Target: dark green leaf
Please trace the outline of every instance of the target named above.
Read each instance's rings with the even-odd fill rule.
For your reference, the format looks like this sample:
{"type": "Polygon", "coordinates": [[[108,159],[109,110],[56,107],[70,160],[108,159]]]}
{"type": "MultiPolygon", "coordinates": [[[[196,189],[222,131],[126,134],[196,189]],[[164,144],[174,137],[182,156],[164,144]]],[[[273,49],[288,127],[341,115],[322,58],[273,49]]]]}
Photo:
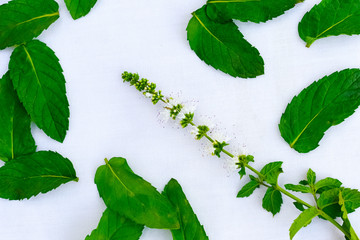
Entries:
{"type": "Polygon", "coordinates": [[[319,4],[314,6],[309,12],[305,14],[298,27],[300,37],[306,42],[306,46],[310,47],[313,42],[319,39],[324,38],[330,36],[337,36],[342,34],[351,35],[356,34],[360,34],[360,2],[357,0],[322,0],[319,4]]]}
{"type": "Polygon", "coordinates": [[[65,81],[59,61],[52,50],[43,43],[37,40],[34,40],[28,43],[17,47],[12,54],[9,65],[11,78],[20,100],[31,117],[40,129],[43,129],[46,134],[57,141],[63,142],[69,125],[69,104],[66,96],[65,81]]]}
{"type": "Polygon", "coordinates": [[[304,185],[305,186],[310,184],[306,181],[308,180],[302,180],[298,182],[300,183],[298,184],[304,185]]]}
{"type": "Polygon", "coordinates": [[[171,204],[166,197],[162,195],[150,184],[132,171],[124,158],[113,158],[109,161],[105,160],[106,164],[98,168],[95,177],[95,181],[100,195],[103,199],[107,207],[128,218],[140,224],[153,228],[179,229],[179,225],[176,210],[171,204]]]}
{"type": "Polygon", "coordinates": [[[285,188],[288,190],[295,191],[295,192],[310,193],[311,191],[311,189],[309,187],[301,185],[287,184],[285,184],[285,188]]]}
{"type": "Polygon", "coordinates": [[[338,188],[341,187],[342,183],[338,180],[333,178],[328,177],[328,178],[323,179],[319,181],[315,184],[315,189],[317,193],[322,193],[324,191],[329,190],[334,188],[338,188]]]}
{"type": "Polygon", "coordinates": [[[316,180],[316,173],[311,169],[309,169],[307,173],[307,181],[309,185],[309,186],[313,186],[315,184],[316,180]]]}
{"type": "Polygon", "coordinates": [[[0,81],[0,107],[1,111],[0,116],[0,159],[4,161],[8,161],[12,159],[16,158],[20,156],[35,152],[36,146],[33,138],[31,134],[30,124],[31,122],[30,118],[22,105],[18,99],[18,98],[12,84],[9,73],[6,73],[0,81]]]}
{"type": "Polygon", "coordinates": [[[249,21],[257,23],[261,22],[265,22],[279,16],[283,14],[288,10],[294,7],[298,2],[303,2],[300,0],[239,0],[208,0],[207,5],[207,13],[212,20],[223,22],[228,20],[235,19],[245,22],[249,21]]]}
{"type": "Polygon", "coordinates": [[[243,187],[239,192],[237,195],[238,198],[248,197],[253,193],[255,189],[259,187],[259,183],[256,181],[252,180],[245,185],[243,187]]]}
{"type": "Polygon", "coordinates": [[[87,15],[94,6],[96,4],[97,0],[65,0],[66,6],[70,13],[73,19],[75,20],[84,16],[87,15]]]}
{"type": "Polygon", "coordinates": [[[218,69],[234,77],[251,78],[264,74],[264,63],[257,49],[253,47],[250,43],[245,40],[243,35],[239,31],[236,25],[232,22],[222,24],[211,21],[206,14],[205,7],[204,7],[194,12],[192,18],[187,27],[187,36],[191,49],[195,51],[199,58],[216,69],[218,69]]]}
{"type": "Polygon", "coordinates": [[[264,175],[265,177],[266,182],[267,182],[273,185],[277,184],[277,182],[279,174],[283,172],[281,166],[282,166],[282,162],[272,162],[264,166],[260,172],[260,173],[264,175]]]}
{"type": "Polygon", "coordinates": [[[360,104],[360,69],[347,69],[340,72],[336,72],[329,76],[326,76],[303,90],[297,97],[296,95],[286,109],[280,120],[279,128],[282,136],[287,143],[298,152],[305,153],[315,149],[323,136],[325,131],[334,125],[338,124],[351,115],[360,104]]]}
{"type": "Polygon", "coordinates": [[[0,6],[0,49],[27,42],[40,35],[42,31],[46,29],[55,21],[59,18],[58,5],[55,1],[51,0],[14,0],[0,6]]]}
{"type": "Polygon", "coordinates": [[[104,212],[100,220],[98,227],[92,231],[91,235],[88,235],[84,240],[138,240],[142,233],[144,226],[136,223],[126,218],[107,208],[104,212]]]}
{"type": "Polygon", "coordinates": [[[290,228],[290,239],[292,239],[299,230],[310,223],[313,218],[319,215],[319,212],[317,208],[316,207],[312,207],[303,211],[294,221],[290,228]]]}
{"type": "Polygon", "coordinates": [[[263,199],[263,201],[262,205],[264,209],[270,212],[274,215],[281,211],[280,210],[280,209],[283,202],[281,194],[281,192],[272,188],[268,188],[263,199]]]}
{"type": "Polygon", "coordinates": [[[170,201],[177,210],[180,221],[180,229],[175,230],[171,230],[174,240],[208,240],[208,238],[203,227],[200,223],[197,217],[193,211],[179,183],[175,179],[171,179],[167,185],[166,185],[163,193],[170,201]]]}
{"type": "Polygon", "coordinates": [[[58,187],[62,184],[71,181],[78,181],[75,171],[71,162],[57,153],[49,151],[42,151],[19,157],[8,162],[0,170],[0,197],[3,198],[13,200],[18,200],[32,197],[37,195],[40,193],[45,193],[58,187]]]}
{"type": "Polygon", "coordinates": [[[305,210],[304,205],[298,202],[293,202],[294,205],[298,210],[303,211],[305,210]]]}

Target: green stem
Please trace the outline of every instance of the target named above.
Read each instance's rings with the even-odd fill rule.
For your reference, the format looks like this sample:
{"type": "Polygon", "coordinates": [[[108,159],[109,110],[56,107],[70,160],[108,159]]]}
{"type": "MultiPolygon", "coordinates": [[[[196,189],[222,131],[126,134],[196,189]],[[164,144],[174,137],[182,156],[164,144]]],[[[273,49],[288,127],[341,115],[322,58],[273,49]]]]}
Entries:
{"type": "MultiPolygon", "coordinates": [[[[336,227],[349,239],[351,239],[351,235],[337,222],[332,218],[324,212],[322,210],[318,209],[320,215],[330,222],[336,227]]],[[[294,195],[278,185],[277,184],[274,188],[290,198],[303,205],[309,208],[313,207],[313,206],[299,198],[294,195]]],[[[245,167],[255,173],[260,179],[264,180],[265,176],[260,172],[255,169],[248,164],[246,164],[245,167]]],[[[226,150],[222,148],[222,152],[232,158],[234,157],[234,155],[226,150]]],[[[205,138],[212,143],[216,142],[215,141],[215,140],[211,138],[208,134],[204,134],[205,138]]],[[[273,187],[264,183],[262,183],[262,185],[268,188],[273,187]]],[[[196,124],[191,121],[189,124],[193,126],[197,126],[196,124]]],[[[167,101],[162,98],[160,100],[165,103],[167,103],[167,101]]],[[[316,200],[316,195],[315,198],[316,200]]]]}

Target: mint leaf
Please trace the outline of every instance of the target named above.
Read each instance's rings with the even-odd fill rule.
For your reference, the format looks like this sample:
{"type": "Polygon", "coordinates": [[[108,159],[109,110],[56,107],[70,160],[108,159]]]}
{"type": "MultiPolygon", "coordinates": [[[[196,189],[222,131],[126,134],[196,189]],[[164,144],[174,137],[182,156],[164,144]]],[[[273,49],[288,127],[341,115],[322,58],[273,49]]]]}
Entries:
{"type": "Polygon", "coordinates": [[[295,191],[295,192],[310,193],[311,191],[311,189],[309,187],[301,185],[287,184],[285,184],[285,188],[288,190],[295,191]]]}
{"type": "Polygon", "coordinates": [[[283,171],[281,167],[282,166],[282,162],[272,162],[264,166],[260,172],[260,173],[264,175],[265,177],[266,182],[267,182],[273,185],[276,185],[277,183],[278,178],[279,174],[283,172],[283,171]]]}
{"type": "Polygon", "coordinates": [[[303,211],[305,210],[304,205],[298,202],[293,202],[294,205],[298,210],[303,211]]]}
{"type": "Polygon", "coordinates": [[[0,159],[4,161],[8,161],[22,155],[24,155],[35,152],[36,148],[35,142],[31,134],[30,124],[31,122],[30,118],[22,105],[18,99],[17,95],[13,88],[9,73],[6,73],[0,81],[0,107],[1,111],[0,118],[0,159]]]}
{"type": "Polygon", "coordinates": [[[108,208],[104,212],[100,220],[98,227],[92,231],[91,235],[88,235],[84,240],[138,240],[142,233],[144,226],[136,223],[122,216],[108,208]]]}
{"type": "MultiPolygon", "coordinates": [[[[339,191],[339,204],[341,207],[342,216],[341,217],[343,220],[343,226],[346,230],[349,234],[350,233],[351,238],[348,240],[359,240],[359,239],[351,225],[350,221],[348,217],[348,213],[346,209],[345,202],[345,200],[342,195],[342,191],[339,191]]],[[[346,239],[348,239],[347,236],[346,239]]]]}
{"type": "Polygon", "coordinates": [[[280,209],[283,202],[281,194],[281,192],[272,188],[268,188],[263,199],[262,206],[264,209],[270,212],[274,215],[281,211],[280,210],[280,209]]]}
{"type": "Polygon", "coordinates": [[[307,173],[307,181],[309,186],[313,186],[315,184],[316,180],[316,173],[311,169],[309,169],[307,173]]]}
{"type": "Polygon", "coordinates": [[[179,183],[175,179],[171,179],[167,185],[166,185],[163,193],[169,200],[177,210],[179,216],[180,224],[180,229],[175,230],[171,230],[172,234],[174,240],[208,240],[208,238],[203,227],[200,223],[198,219],[190,205],[179,183]]]}
{"type": "Polygon", "coordinates": [[[62,184],[71,181],[78,181],[75,171],[71,162],[66,158],[55,152],[47,151],[42,151],[31,154],[22,156],[7,162],[4,166],[0,168],[0,197],[11,200],[19,200],[38,195],[40,193],[46,193],[58,187],[62,184]]]}
{"type": "Polygon", "coordinates": [[[360,2],[357,0],[322,0],[319,4],[314,6],[310,11],[305,14],[303,18],[299,24],[298,29],[300,37],[306,42],[306,46],[310,47],[316,40],[330,36],[337,36],[342,34],[351,35],[356,34],[360,34],[360,2]]]}
{"type": "Polygon", "coordinates": [[[323,136],[325,131],[331,127],[338,124],[351,115],[360,104],[360,69],[347,69],[342,71],[334,73],[325,77],[318,81],[313,83],[302,91],[299,95],[294,97],[291,102],[287,107],[280,120],[279,128],[282,136],[287,143],[298,152],[305,153],[315,149],[323,136]]]}
{"type": "Polygon", "coordinates": [[[126,159],[117,157],[119,158],[113,158],[109,161],[105,160],[106,164],[99,167],[96,172],[95,180],[99,193],[101,197],[109,208],[139,224],[145,225],[151,228],[179,229],[179,223],[176,211],[167,198],[162,195],[149,183],[133,172],[127,164],[126,159]]]}
{"type": "Polygon", "coordinates": [[[319,212],[317,208],[316,207],[312,207],[303,211],[294,221],[290,228],[290,239],[294,239],[293,238],[298,231],[303,227],[308,225],[314,217],[318,216],[319,214],[319,212]]]}
{"type": "Polygon", "coordinates": [[[232,21],[224,24],[217,23],[210,20],[206,13],[205,6],[192,13],[193,16],[190,21],[187,27],[187,36],[191,49],[195,51],[199,58],[216,69],[218,69],[234,77],[251,78],[264,74],[264,63],[257,49],[253,47],[250,43],[245,40],[243,35],[239,31],[237,26],[232,21]]]}
{"type": "Polygon", "coordinates": [[[288,10],[294,7],[298,2],[302,2],[302,0],[276,0],[278,1],[270,0],[208,0],[207,5],[207,12],[212,20],[221,22],[228,21],[232,19],[236,19],[246,23],[248,21],[257,23],[261,22],[265,22],[279,16],[283,14],[288,10]]]}
{"type": "Polygon", "coordinates": [[[73,19],[75,20],[84,16],[87,15],[94,6],[96,4],[97,0],[65,0],[66,6],[70,13],[73,19]]]}
{"type": "Polygon", "coordinates": [[[2,49],[29,41],[40,35],[42,31],[46,29],[55,21],[59,18],[58,5],[54,0],[14,0],[0,6],[0,49],[2,49]]]}
{"type": "Polygon", "coordinates": [[[323,179],[319,181],[315,184],[315,187],[316,193],[322,193],[324,191],[332,189],[341,187],[342,183],[338,180],[333,178],[328,177],[328,178],[323,179]]]}
{"type": "MultiPolygon", "coordinates": [[[[321,209],[329,215],[333,217],[333,218],[342,216],[341,215],[341,209],[339,204],[339,195],[340,189],[338,188],[334,188],[336,189],[332,189],[322,192],[317,202],[319,208],[321,209]]],[[[354,212],[356,209],[360,207],[360,193],[358,190],[354,189],[344,188],[342,191],[342,195],[346,209],[348,213],[354,212]]]]}
{"type": "Polygon", "coordinates": [[[66,96],[65,81],[59,61],[52,50],[43,43],[37,40],[34,40],[28,43],[18,46],[11,55],[9,66],[11,78],[20,100],[36,125],[52,138],[63,143],[69,124],[69,104],[66,96]]]}
{"type": "Polygon", "coordinates": [[[256,188],[259,188],[260,184],[256,181],[254,180],[252,180],[245,185],[243,187],[239,192],[237,195],[238,198],[248,197],[253,193],[256,188]]]}

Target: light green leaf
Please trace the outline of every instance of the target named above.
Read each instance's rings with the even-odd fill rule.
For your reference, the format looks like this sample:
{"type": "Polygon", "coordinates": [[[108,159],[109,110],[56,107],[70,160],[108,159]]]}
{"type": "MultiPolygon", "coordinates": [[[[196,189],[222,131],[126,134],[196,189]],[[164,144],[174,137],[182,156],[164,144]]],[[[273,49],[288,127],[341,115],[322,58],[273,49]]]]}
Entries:
{"type": "Polygon", "coordinates": [[[69,124],[69,104],[66,96],[65,81],[59,61],[52,50],[43,43],[37,40],[34,40],[28,43],[18,46],[12,54],[9,65],[11,78],[20,100],[36,125],[52,138],[63,143],[69,124]]]}
{"type": "Polygon", "coordinates": [[[2,49],[29,41],[40,35],[42,31],[46,29],[55,21],[59,18],[58,5],[55,1],[51,0],[13,0],[0,6],[0,49],[2,49]]]}
{"type": "Polygon", "coordinates": [[[259,188],[259,184],[260,185],[257,181],[253,180],[252,180],[245,185],[243,187],[238,193],[237,196],[239,198],[248,197],[253,193],[256,188],[259,188]]]}
{"type": "Polygon", "coordinates": [[[84,16],[87,15],[94,6],[96,4],[97,0],[65,0],[66,6],[70,13],[73,19],[75,20],[84,16]]]}
{"type": "Polygon", "coordinates": [[[317,208],[316,207],[312,207],[303,211],[294,221],[290,228],[290,239],[294,239],[293,238],[298,231],[305,226],[306,226],[310,223],[313,218],[319,215],[319,212],[317,208]]]}
{"type": "Polygon", "coordinates": [[[16,158],[20,156],[35,152],[36,148],[35,142],[31,134],[30,124],[31,122],[30,118],[22,105],[18,99],[17,95],[13,88],[9,73],[6,73],[0,81],[0,110],[1,108],[0,117],[0,159],[4,161],[8,161],[12,159],[16,158]]]}
{"type": "Polygon", "coordinates": [[[303,1],[301,0],[239,0],[207,0],[207,13],[212,20],[221,22],[228,21],[232,19],[236,19],[246,23],[248,21],[257,23],[261,22],[265,22],[279,16],[283,14],[288,10],[294,7],[298,3],[303,1]]]}
{"type": "Polygon", "coordinates": [[[162,195],[150,184],[132,171],[124,158],[113,158],[109,161],[105,160],[106,164],[99,167],[94,178],[100,195],[103,199],[107,207],[132,220],[139,224],[143,224],[151,228],[177,229],[180,227],[176,211],[167,198],[162,195]]]}
{"type": "Polygon", "coordinates": [[[350,239],[346,237],[346,239],[351,240],[359,240],[359,239],[352,226],[348,217],[348,213],[346,209],[345,202],[345,200],[342,195],[342,191],[339,191],[339,204],[341,207],[342,214],[341,218],[343,219],[343,226],[345,229],[350,235],[350,239]]]}
{"type": "Polygon", "coordinates": [[[341,187],[342,183],[338,180],[333,178],[328,177],[328,178],[323,179],[319,181],[315,184],[315,189],[317,193],[322,193],[322,192],[330,189],[337,188],[341,187]]]}
{"type": "Polygon", "coordinates": [[[360,34],[360,2],[357,0],[322,0],[319,4],[314,6],[310,11],[305,14],[303,18],[299,24],[298,29],[300,37],[306,42],[306,46],[310,47],[312,43],[319,39],[324,38],[330,36],[337,36],[342,34],[351,35],[356,34],[360,34]]]}
{"type": "Polygon", "coordinates": [[[245,40],[243,35],[239,31],[237,27],[232,21],[224,24],[217,23],[210,20],[206,13],[205,6],[192,13],[193,17],[191,19],[187,27],[187,36],[191,49],[195,51],[199,58],[216,69],[218,69],[234,77],[251,78],[264,74],[264,63],[257,49],[253,47],[250,43],[245,40]]]}
{"type": "Polygon", "coordinates": [[[309,186],[314,186],[314,185],[316,181],[316,173],[311,169],[309,169],[307,173],[307,181],[309,186]]]}
{"type": "Polygon", "coordinates": [[[0,197],[5,199],[16,200],[27,199],[40,193],[45,193],[50,191],[69,181],[78,181],[75,171],[71,162],[57,153],[49,151],[42,151],[31,154],[22,156],[7,162],[4,166],[0,168],[0,197]]]}
{"type": "Polygon", "coordinates": [[[277,162],[272,162],[264,166],[260,172],[260,173],[264,175],[265,177],[266,182],[267,182],[273,185],[276,185],[277,183],[278,178],[279,174],[283,172],[282,167],[281,169],[282,164],[283,163],[279,161],[277,162]]]}
{"type": "Polygon", "coordinates": [[[351,115],[360,104],[360,69],[347,69],[342,71],[334,73],[325,77],[318,81],[313,83],[302,91],[299,95],[294,97],[291,102],[287,107],[280,120],[279,128],[282,136],[287,143],[298,152],[305,153],[315,149],[323,136],[325,131],[331,127],[338,124],[351,115]]]}
{"type": "Polygon", "coordinates": [[[91,235],[88,235],[84,240],[138,240],[142,233],[144,226],[136,223],[130,220],[107,208],[104,212],[100,220],[98,227],[92,231],[91,235]]]}
{"type": "Polygon", "coordinates": [[[301,185],[287,184],[285,184],[285,188],[288,190],[295,191],[295,192],[310,193],[311,191],[311,189],[309,187],[301,185]]]}
{"type": "Polygon", "coordinates": [[[163,193],[169,200],[177,210],[180,222],[180,229],[175,230],[171,230],[172,234],[174,240],[208,240],[208,238],[203,227],[200,223],[198,219],[190,205],[179,183],[175,179],[171,179],[167,185],[166,185],[163,193]]]}
{"type": "Polygon", "coordinates": [[[272,188],[268,188],[263,199],[262,205],[264,209],[270,212],[274,215],[280,212],[281,206],[283,202],[281,194],[281,192],[272,188]]]}

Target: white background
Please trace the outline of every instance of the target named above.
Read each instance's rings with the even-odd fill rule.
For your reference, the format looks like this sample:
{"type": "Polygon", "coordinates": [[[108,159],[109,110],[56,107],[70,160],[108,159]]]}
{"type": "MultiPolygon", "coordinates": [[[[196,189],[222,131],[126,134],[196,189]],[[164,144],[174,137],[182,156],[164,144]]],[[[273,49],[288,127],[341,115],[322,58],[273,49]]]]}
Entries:
{"type": "MultiPolygon", "coordinates": [[[[317,172],[318,178],[333,177],[340,179],[346,187],[360,188],[359,162],[360,128],[360,114],[356,112],[343,123],[328,130],[318,149],[306,154],[300,154],[290,148],[280,135],[277,125],[288,102],[304,88],[314,81],[335,71],[360,66],[360,36],[341,36],[318,40],[308,50],[297,34],[297,26],[303,15],[319,0],[310,0],[300,4],[286,14],[264,24],[244,23],[237,22],[239,28],[249,42],[258,48],[265,62],[265,75],[252,79],[234,78],[212,68],[200,60],[190,48],[186,39],[186,27],[192,12],[203,5],[205,1],[184,0],[180,1],[158,0],[115,0],[99,1],[89,15],[76,21],[72,20],[63,2],[59,0],[61,18],[38,38],[54,50],[59,58],[67,81],[67,94],[70,104],[70,128],[63,144],[51,140],[34,125],[33,132],[39,150],[54,150],[69,158],[73,163],[80,181],[66,184],[51,192],[23,201],[0,200],[0,239],[13,240],[83,240],[97,225],[105,206],[99,196],[93,180],[96,168],[104,163],[103,159],[118,156],[125,157],[134,171],[161,190],[170,178],[177,178],[211,240],[255,239],[280,240],[289,239],[288,230],[292,221],[300,212],[293,207],[291,200],[285,197],[281,212],[274,217],[260,207],[264,189],[258,190],[248,199],[237,199],[235,195],[248,178],[240,180],[237,173],[230,174],[224,169],[222,160],[207,154],[203,146],[206,142],[196,142],[188,132],[171,123],[161,123],[158,117],[160,107],[155,106],[134,89],[121,81],[121,73],[126,70],[136,72],[156,83],[164,93],[176,95],[180,92],[183,99],[198,101],[197,120],[200,115],[210,116],[219,129],[231,137],[233,146],[246,146],[247,152],[255,156],[255,167],[259,169],[269,161],[283,161],[284,174],[280,176],[280,184],[295,183],[304,178],[309,167],[317,172]]],[[[329,223],[316,218],[312,224],[299,232],[295,239],[339,240],[344,239],[341,233],[329,223]]],[[[141,240],[171,239],[171,234],[166,230],[145,229],[141,240]]],[[[0,51],[0,74],[5,74],[12,48],[0,51]]],[[[350,214],[355,229],[360,230],[360,213],[350,214]]]]}

